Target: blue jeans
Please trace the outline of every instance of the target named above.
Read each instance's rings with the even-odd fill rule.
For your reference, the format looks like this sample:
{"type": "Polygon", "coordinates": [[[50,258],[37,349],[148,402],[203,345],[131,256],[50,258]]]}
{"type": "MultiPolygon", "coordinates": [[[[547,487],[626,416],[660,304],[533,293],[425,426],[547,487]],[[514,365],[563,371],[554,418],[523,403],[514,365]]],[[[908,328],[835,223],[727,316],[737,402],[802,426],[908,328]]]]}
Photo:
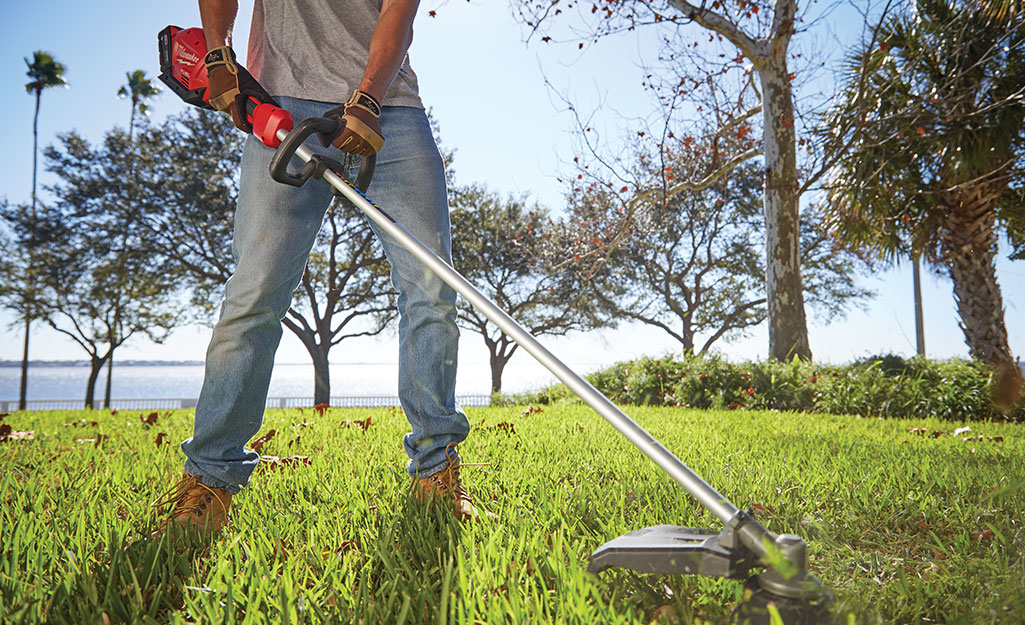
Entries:
{"type": "MultiPolygon", "coordinates": [[[[297,189],[274,181],[269,177],[269,164],[274,151],[250,135],[243,152],[233,245],[236,267],[225,288],[225,296],[207,353],[204,382],[197,406],[193,435],[180,446],[187,457],[185,470],[207,484],[236,493],[246,485],[260,455],[244,447],[261,428],[274,358],[282,333],[281,319],[285,315],[332,197],[330,185],[318,178],[297,189]]],[[[446,446],[464,441],[469,431],[469,421],[454,400],[458,338],[454,291],[389,236],[377,230],[392,269],[391,278],[399,294],[399,396],[412,431],[403,438],[410,476],[427,477],[447,467],[446,446]]],[[[424,110],[404,107],[385,107],[380,120],[386,141],[377,158],[375,173],[367,194],[395,220],[444,259],[451,260],[450,226],[443,165],[424,110]]],[[[297,121],[320,114],[336,105],[283,97],[277,100],[297,121]]],[[[338,153],[332,148],[323,148],[315,138],[306,143],[315,153],[338,153]]]]}

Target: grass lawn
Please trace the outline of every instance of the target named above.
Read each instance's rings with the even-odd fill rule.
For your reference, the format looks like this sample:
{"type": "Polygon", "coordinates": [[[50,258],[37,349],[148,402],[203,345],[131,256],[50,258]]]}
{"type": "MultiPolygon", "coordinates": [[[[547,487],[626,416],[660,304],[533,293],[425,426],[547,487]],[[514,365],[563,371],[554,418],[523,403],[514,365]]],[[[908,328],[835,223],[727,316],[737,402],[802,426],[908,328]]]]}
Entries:
{"type": "MultiPolygon", "coordinates": [[[[164,413],[65,411],[9,414],[0,423],[10,439],[0,445],[0,623],[465,623],[725,623],[742,592],[739,581],[607,571],[596,577],[586,573],[588,555],[606,540],[647,525],[670,524],[718,529],[722,526],[588,408],[581,406],[523,407],[468,410],[474,431],[462,448],[465,463],[490,462],[489,466],[464,468],[464,478],[478,501],[500,517],[497,522],[459,525],[442,509],[424,509],[411,500],[400,438],[407,426],[398,410],[269,411],[262,433],[277,432],[259,451],[280,461],[262,463],[233,506],[234,522],[207,547],[188,550],[146,540],[157,519],[149,507],[180,473],[182,458],[176,444],[191,432],[191,411],[164,413]]],[[[736,505],[750,508],[771,531],[797,533],[809,541],[811,570],[836,593],[842,623],[1025,623],[1025,432],[1020,425],[975,424],[965,433],[949,422],[880,420],[818,415],[633,408],[627,412],[736,505]]]]}

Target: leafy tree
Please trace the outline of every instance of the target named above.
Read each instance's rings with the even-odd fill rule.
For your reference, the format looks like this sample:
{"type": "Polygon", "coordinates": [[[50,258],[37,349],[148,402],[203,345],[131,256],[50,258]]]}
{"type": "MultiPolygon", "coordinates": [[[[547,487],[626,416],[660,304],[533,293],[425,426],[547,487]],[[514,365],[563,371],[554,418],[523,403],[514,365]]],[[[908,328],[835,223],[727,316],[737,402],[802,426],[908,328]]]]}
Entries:
{"type": "MultiPolygon", "coordinates": [[[[151,80],[147,79],[143,70],[135,70],[134,72],[126,73],[127,83],[119,89],[118,94],[120,98],[130,98],[131,106],[130,122],[128,128],[128,144],[132,146],[134,132],[136,124],[135,119],[136,111],[148,116],[149,110],[145,100],[158,94],[161,90],[153,84],[151,80]]],[[[107,371],[106,385],[104,399],[104,406],[109,408],[111,397],[114,357],[114,352],[112,348],[106,361],[107,371]]],[[[115,240],[120,243],[122,256],[130,251],[124,248],[128,243],[128,233],[131,228],[123,227],[115,240]]],[[[115,342],[117,337],[112,336],[109,341],[112,346],[115,342]]],[[[132,166],[132,159],[126,159],[126,166],[132,166]]],[[[113,327],[117,327],[118,323],[116,318],[113,327]]],[[[124,267],[119,270],[123,272],[128,269],[124,267]]],[[[135,173],[129,170],[129,176],[135,173]]]]}
{"type": "Polygon", "coordinates": [[[31,321],[39,320],[40,302],[40,268],[33,255],[38,243],[34,236],[35,228],[27,233],[19,227],[21,221],[35,225],[39,222],[27,218],[31,212],[31,206],[11,205],[5,201],[0,204],[0,217],[3,221],[3,226],[0,230],[0,247],[4,252],[0,257],[0,307],[12,311],[16,316],[10,327],[22,326],[26,336],[22,361],[19,400],[19,409],[24,410],[26,406],[28,363],[28,338],[31,321]]]}
{"type": "MultiPolygon", "coordinates": [[[[766,282],[770,358],[811,358],[805,314],[800,265],[799,197],[810,181],[799,181],[793,75],[788,66],[792,38],[797,31],[797,0],[724,0],[696,5],[684,0],[614,0],[593,4],[562,5],[558,0],[516,0],[520,17],[537,33],[558,19],[575,19],[575,24],[583,24],[580,48],[591,38],[655,25],[665,44],[663,53],[672,73],[664,79],[663,99],[672,108],[708,85],[709,89],[705,104],[695,104],[694,113],[706,115],[714,127],[708,135],[711,140],[725,132],[750,131],[748,122],[761,114],[761,150],[722,155],[723,170],[760,154],[764,157],[764,209],[766,237],[766,282]],[[702,37],[686,26],[696,23],[704,32],[702,37]],[[749,103],[751,93],[759,100],[754,106],[749,103]],[[718,87],[730,82],[733,87],[718,87]]],[[[667,186],[693,189],[693,183],[667,186]]],[[[669,149],[668,141],[661,141],[658,149],[669,149]]],[[[667,126],[664,139],[673,137],[667,126]]],[[[650,191],[637,188],[638,195],[650,191]]]]}
{"type": "MultiPolygon", "coordinates": [[[[37,204],[38,120],[42,92],[47,89],[67,84],[64,75],[66,67],[55,60],[51,54],[42,50],[33,52],[33,60],[24,59],[27,67],[27,74],[30,80],[25,86],[26,92],[35,95],[35,110],[33,122],[33,168],[31,213],[35,213],[37,204]]],[[[31,323],[36,317],[36,310],[30,306],[36,300],[34,275],[32,270],[33,264],[30,248],[28,261],[20,266],[26,271],[21,272],[21,277],[25,279],[21,294],[13,297],[8,303],[18,302],[28,307],[13,309],[20,315],[24,325],[25,336],[24,340],[19,395],[19,409],[25,409],[26,404],[30,330],[31,323]]]]}
{"type": "MultiPolygon", "coordinates": [[[[650,196],[631,226],[598,270],[586,280],[588,293],[620,316],[660,328],[681,344],[685,354],[704,353],[717,341],[741,335],[766,320],[763,219],[758,194],[762,175],[755,164],[742,164],[705,190],[650,196]],[[696,343],[700,334],[704,343],[696,343]]],[[[855,285],[856,256],[838,248],[813,217],[802,220],[802,260],[806,298],[828,317],[842,316],[846,308],[869,294],[855,285]]],[[[609,223],[611,214],[623,209],[621,197],[603,186],[593,186],[571,203],[569,223],[579,224],[573,248],[584,249],[594,232],[590,225],[609,223]]]]}
{"type": "MultiPolygon", "coordinates": [[[[89,353],[93,367],[87,392],[87,405],[92,406],[98,367],[110,361],[115,350],[133,335],[141,333],[160,343],[180,319],[176,300],[178,289],[173,274],[169,273],[162,257],[139,228],[145,193],[138,174],[156,155],[145,153],[121,130],[107,132],[102,143],[95,148],[74,132],[59,135],[59,144],[45,150],[50,169],[59,176],[59,182],[50,188],[56,200],[54,222],[60,225],[58,233],[42,253],[40,262],[48,270],[43,300],[45,319],[53,329],[70,337],[89,353]]],[[[105,407],[110,403],[110,378],[108,374],[105,407]]]]}
{"type": "Polygon", "coordinates": [[[971,355],[993,366],[1000,377],[998,399],[1009,401],[1020,394],[1023,383],[1008,346],[1001,293],[994,264],[1000,230],[1009,234],[1013,258],[1025,257],[1025,196],[1021,158],[1025,142],[1025,82],[1025,18],[1017,16],[1004,23],[989,18],[984,5],[954,0],[917,0],[913,12],[883,22],[876,37],[853,52],[836,107],[827,117],[820,135],[826,150],[836,161],[830,186],[830,215],[833,225],[846,240],[888,258],[898,255],[923,255],[928,262],[951,277],[961,325],[971,355]]]}
{"type": "MultiPolygon", "coordinates": [[[[503,199],[479,184],[453,190],[450,200],[453,237],[453,265],[500,308],[514,318],[532,335],[563,335],[570,331],[599,327],[605,324],[598,303],[585,295],[575,273],[568,271],[550,271],[546,260],[552,256],[545,251],[559,246],[556,224],[550,220],[548,211],[538,205],[529,210],[521,199],[503,199]]],[[[469,304],[460,301],[457,320],[466,328],[481,335],[489,352],[493,394],[501,392],[503,369],[519,347],[514,341],[469,304]]]]}
{"type": "Polygon", "coordinates": [[[170,117],[161,125],[145,129],[137,139],[143,153],[155,155],[139,172],[143,193],[143,207],[139,227],[153,249],[167,260],[167,269],[175,273],[184,290],[189,294],[192,321],[209,322],[215,312],[222,287],[231,275],[234,265],[231,247],[234,213],[238,195],[238,170],[245,136],[235,130],[227,116],[198,109],[190,109],[179,115],[170,117]]]}
{"type": "MultiPolygon", "coordinates": [[[[238,195],[238,170],[244,136],[235,131],[227,115],[192,109],[158,127],[150,128],[138,138],[155,157],[141,171],[146,201],[139,228],[190,296],[195,319],[209,321],[221,290],[235,267],[231,247],[235,207],[238,195]]],[[[382,250],[364,217],[354,208],[335,203],[329,210],[290,308],[281,322],[299,338],[310,354],[314,365],[314,395],[316,403],[327,403],[330,397],[329,350],[346,338],[379,334],[395,316],[394,296],[382,250]]]]}
{"type": "Polygon", "coordinates": [[[347,338],[377,335],[384,331],[397,316],[396,300],[397,294],[390,281],[388,264],[378,238],[361,212],[346,200],[335,200],[328,211],[300,284],[295,292],[293,303],[282,323],[300,339],[313,360],[315,375],[314,404],[330,403],[329,350],[347,338]]]}
{"type": "Polygon", "coordinates": [[[144,115],[148,115],[149,107],[145,100],[160,94],[160,88],[145,76],[144,70],[138,69],[132,72],[126,72],[127,83],[119,88],[118,97],[131,99],[131,112],[129,128],[129,141],[131,141],[135,126],[135,116],[137,111],[144,115]]]}

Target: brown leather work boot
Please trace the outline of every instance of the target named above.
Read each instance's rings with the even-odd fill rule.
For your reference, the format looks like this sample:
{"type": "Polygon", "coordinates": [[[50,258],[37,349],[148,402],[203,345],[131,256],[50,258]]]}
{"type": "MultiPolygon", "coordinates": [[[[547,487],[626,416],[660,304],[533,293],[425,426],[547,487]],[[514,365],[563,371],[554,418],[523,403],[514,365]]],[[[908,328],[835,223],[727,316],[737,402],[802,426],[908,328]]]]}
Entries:
{"type": "MultiPolygon", "coordinates": [[[[466,520],[478,520],[482,518],[495,518],[494,514],[479,510],[473,503],[471,496],[462,483],[460,476],[460,470],[461,464],[451,459],[449,466],[431,476],[414,481],[414,490],[419,486],[418,497],[421,501],[429,501],[433,496],[452,503],[454,516],[461,521],[466,520]]],[[[475,464],[466,466],[484,466],[475,464]]]]}
{"type": "Polygon", "coordinates": [[[152,533],[153,538],[159,538],[169,531],[184,530],[208,537],[216,533],[230,520],[229,513],[232,495],[226,490],[209,486],[201,482],[198,476],[191,476],[186,473],[180,481],[158,501],[150,505],[154,507],[173,506],[169,516],[161,522],[160,527],[152,533]]]}

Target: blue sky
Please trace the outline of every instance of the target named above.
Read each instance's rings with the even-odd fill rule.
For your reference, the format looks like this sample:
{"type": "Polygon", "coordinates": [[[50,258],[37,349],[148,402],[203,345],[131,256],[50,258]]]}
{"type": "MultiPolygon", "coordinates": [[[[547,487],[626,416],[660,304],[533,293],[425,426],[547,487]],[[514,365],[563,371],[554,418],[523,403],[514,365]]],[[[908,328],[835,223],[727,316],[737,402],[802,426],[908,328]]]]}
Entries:
{"type": "MultiPolygon", "coordinates": [[[[514,20],[506,2],[482,0],[423,1],[410,58],[420,78],[423,97],[440,123],[443,145],[456,151],[456,178],[459,183],[483,182],[503,192],[527,194],[557,211],[563,191],[556,178],[573,156],[572,120],[565,116],[545,85],[545,78],[586,108],[601,101],[611,133],[626,132],[621,116],[643,116],[652,108],[641,86],[641,62],[653,53],[653,40],[642,33],[600,42],[581,55],[573,46],[547,46],[538,41],[524,44],[525,32],[514,20]]],[[[40,146],[51,143],[58,132],[75,129],[94,141],[114,125],[127,125],[130,104],[115,97],[127,71],[142,68],[154,79],[157,73],[156,33],[167,24],[200,25],[195,2],[131,2],[124,0],[85,2],[62,0],[43,4],[11,3],[5,7],[0,46],[0,82],[6,91],[2,106],[7,134],[6,149],[0,152],[0,196],[16,202],[30,199],[33,97],[25,93],[25,58],[40,48],[51,52],[68,67],[69,88],[44,92],[39,124],[40,146]]],[[[904,266],[865,278],[864,283],[879,293],[865,311],[852,311],[845,320],[826,325],[811,315],[810,337],[816,360],[839,363],[870,354],[915,352],[910,267],[904,266]]],[[[660,331],[631,326],[617,330],[544,340],[558,356],[588,368],[643,354],[662,355],[676,348],[660,331]]],[[[927,274],[924,281],[927,350],[935,358],[967,355],[948,279],[927,274]]],[[[1002,257],[998,265],[1013,353],[1025,356],[1025,262],[1010,262],[1002,257]]],[[[195,327],[176,331],[164,346],[133,340],[121,350],[121,359],[203,359],[209,328],[195,327]]],[[[31,354],[34,359],[83,359],[84,353],[74,344],[40,325],[33,333],[31,354]]],[[[333,360],[349,362],[377,358],[392,361],[391,337],[344,344],[333,353],[333,360]]],[[[764,326],[744,339],[717,347],[730,358],[763,358],[768,349],[764,326]]],[[[10,327],[11,315],[0,312],[0,359],[20,360],[21,328],[10,327]]],[[[468,364],[485,364],[488,357],[478,336],[464,333],[462,361],[468,364]]],[[[305,362],[309,359],[301,345],[287,333],[278,355],[278,362],[305,362]]],[[[156,121],[185,107],[166,92],[151,103],[156,121]]],[[[235,49],[244,52],[252,1],[242,0],[235,49]]],[[[837,13],[818,26],[820,39],[827,42],[844,18],[837,13]]],[[[41,185],[53,179],[41,172],[41,185]]]]}

